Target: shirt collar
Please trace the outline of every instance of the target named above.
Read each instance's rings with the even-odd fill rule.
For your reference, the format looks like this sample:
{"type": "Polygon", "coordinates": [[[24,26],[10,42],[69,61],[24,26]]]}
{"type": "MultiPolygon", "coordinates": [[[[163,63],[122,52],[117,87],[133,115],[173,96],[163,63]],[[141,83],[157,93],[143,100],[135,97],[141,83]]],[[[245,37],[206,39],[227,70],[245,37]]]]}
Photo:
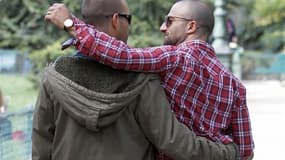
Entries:
{"type": "Polygon", "coordinates": [[[195,47],[196,49],[196,47],[203,50],[207,51],[207,54],[208,52],[211,56],[215,56],[215,52],[213,47],[207,42],[202,40],[191,40],[183,42],[177,46],[180,47],[187,47],[185,48],[191,47],[189,48],[195,47]]]}

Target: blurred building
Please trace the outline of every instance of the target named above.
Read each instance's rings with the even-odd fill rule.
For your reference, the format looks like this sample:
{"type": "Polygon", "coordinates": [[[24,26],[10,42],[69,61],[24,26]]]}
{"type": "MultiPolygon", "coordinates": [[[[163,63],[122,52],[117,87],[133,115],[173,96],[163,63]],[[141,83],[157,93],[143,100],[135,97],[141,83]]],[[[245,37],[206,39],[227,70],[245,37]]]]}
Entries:
{"type": "Polygon", "coordinates": [[[0,49],[0,73],[15,74],[23,74],[27,73],[32,69],[32,65],[31,61],[27,58],[27,54],[21,53],[16,50],[0,49]]]}

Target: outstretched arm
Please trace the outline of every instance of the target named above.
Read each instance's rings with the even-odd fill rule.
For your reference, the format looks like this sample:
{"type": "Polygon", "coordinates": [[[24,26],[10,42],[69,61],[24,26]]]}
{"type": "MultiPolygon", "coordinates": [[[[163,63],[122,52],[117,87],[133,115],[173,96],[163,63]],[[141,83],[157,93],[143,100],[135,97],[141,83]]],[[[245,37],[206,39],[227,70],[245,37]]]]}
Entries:
{"type": "Polygon", "coordinates": [[[62,4],[55,4],[49,8],[47,16],[45,17],[47,21],[51,22],[59,28],[62,29],[63,27],[63,22],[68,18],[72,18],[74,23],[74,27],[70,29],[69,33],[74,36],[74,30],[76,41],[75,46],[80,52],[93,58],[99,62],[117,69],[121,69],[128,70],[144,72],[162,72],[167,70],[178,65],[181,59],[181,55],[176,52],[177,48],[176,46],[164,46],[145,48],[132,48],[123,42],[116,39],[102,32],[100,32],[92,26],[86,24],[75,17],[70,15],[66,7],[62,4]]]}

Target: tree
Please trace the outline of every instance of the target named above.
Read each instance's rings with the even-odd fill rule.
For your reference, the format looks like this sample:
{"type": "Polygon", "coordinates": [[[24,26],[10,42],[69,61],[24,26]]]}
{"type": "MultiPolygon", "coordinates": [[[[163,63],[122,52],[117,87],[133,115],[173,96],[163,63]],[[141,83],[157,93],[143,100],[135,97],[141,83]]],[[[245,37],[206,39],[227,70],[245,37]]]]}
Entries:
{"type": "Polygon", "coordinates": [[[128,0],[131,12],[134,16],[134,20],[131,27],[131,32],[129,40],[129,44],[136,47],[142,47],[158,45],[162,44],[163,40],[162,33],[159,32],[160,25],[161,25],[164,19],[164,17],[168,12],[168,11],[172,5],[175,1],[175,0],[141,0],[128,0]]]}
{"type": "MultiPolygon", "coordinates": [[[[53,55],[59,52],[59,48],[50,49],[50,46],[55,46],[54,42],[59,43],[58,41],[68,37],[66,34],[57,30],[54,26],[48,24],[44,20],[44,16],[46,12],[49,5],[58,1],[54,0],[49,0],[45,1],[35,0],[1,0],[0,3],[1,8],[0,11],[1,15],[0,24],[0,48],[4,48],[21,50],[25,52],[30,52],[35,65],[41,67],[45,65],[48,61],[52,59],[53,55]],[[46,54],[41,56],[38,52],[46,54]],[[39,56],[40,57],[44,58],[39,60],[39,56]],[[36,54],[37,56],[33,55],[36,54]]],[[[63,1],[66,5],[78,14],[80,7],[80,0],[71,1],[65,0],[63,1]]]]}
{"type": "Polygon", "coordinates": [[[260,38],[260,47],[275,52],[281,51],[281,50],[285,51],[285,11],[285,1],[281,0],[273,0],[269,1],[261,0],[259,2],[255,2],[253,15],[255,16],[254,20],[257,27],[262,28],[264,32],[263,33],[260,38]]]}
{"type": "Polygon", "coordinates": [[[285,29],[284,31],[285,25],[285,1],[281,0],[269,0],[271,1],[264,0],[260,0],[256,1],[250,0],[251,1],[245,0],[237,1],[231,0],[235,2],[235,5],[230,7],[230,13],[232,17],[236,18],[236,23],[238,30],[237,30],[241,45],[245,47],[243,48],[254,50],[264,51],[276,53],[283,51],[285,51],[285,29]],[[240,17],[239,19],[236,17],[240,17]]]}
{"type": "MultiPolygon", "coordinates": [[[[0,1],[1,7],[0,11],[1,15],[0,23],[1,21],[0,30],[0,48],[15,48],[29,50],[40,49],[49,44],[53,42],[57,37],[61,37],[63,35],[56,31],[51,25],[47,25],[43,18],[49,5],[57,1],[54,0],[42,1],[36,0],[2,0],[0,1]]],[[[68,1],[66,0],[66,4],[71,7],[75,6],[71,3],[75,3],[79,4],[79,0],[75,1],[68,1]]],[[[80,6],[76,8],[72,10],[78,11],[80,6]]]]}
{"type": "MultiPolygon", "coordinates": [[[[49,6],[54,3],[65,3],[74,14],[80,17],[80,6],[81,0],[73,0],[75,1],[65,0],[60,1],[54,0],[48,0],[44,1],[36,0],[0,0],[0,48],[4,48],[21,50],[25,52],[29,52],[38,72],[49,62],[60,54],[68,54],[75,51],[71,49],[64,52],[60,51],[60,43],[67,39],[68,35],[64,31],[60,31],[52,25],[48,25],[44,20],[44,16],[49,6]]],[[[284,50],[285,5],[285,1],[281,0],[273,0],[269,1],[261,0],[257,1],[249,0],[228,0],[228,7],[229,15],[235,18],[239,15],[240,19],[236,19],[235,23],[237,26],[237,33],[239,37],[241,45],[248,49],[260,49],[265,50],[269,49],[276,52],[284,50]]],[[[131,32],[128,43],[132,46],[137,47],[142,47],[162,44],[163,39],[163,35],[159,32],[159,28],[162,23],[165,16],[175,0],[128,0],[130,10],[133,15],[133,21],[130,32],[131,32]]],[[[213,7],[214,0],[204,0],[213,7]]]]}

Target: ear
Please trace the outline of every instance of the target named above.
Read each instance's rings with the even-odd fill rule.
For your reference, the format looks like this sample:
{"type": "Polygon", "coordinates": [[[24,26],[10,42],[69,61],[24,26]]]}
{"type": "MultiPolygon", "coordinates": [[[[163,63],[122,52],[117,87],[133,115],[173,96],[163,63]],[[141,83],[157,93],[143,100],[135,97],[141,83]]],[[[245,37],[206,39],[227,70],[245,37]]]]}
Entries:
{"type": "Polygon", "coordinates": [[[113,25],[111,25],[114,30],[117,30],[119,26],[119,18],[118,20],[119,17],[117,13],[114,13],[112,17],[112,21],[111,24],[113,25]]]}
{"type": "Polygon", "coordinates": [[[189,22],[188,22],[186,30],[188,31],[185,31],[189,34],[191,34],[195,33],[198,29],[198,25],[196,21],[191,21],[189,22]]]}

